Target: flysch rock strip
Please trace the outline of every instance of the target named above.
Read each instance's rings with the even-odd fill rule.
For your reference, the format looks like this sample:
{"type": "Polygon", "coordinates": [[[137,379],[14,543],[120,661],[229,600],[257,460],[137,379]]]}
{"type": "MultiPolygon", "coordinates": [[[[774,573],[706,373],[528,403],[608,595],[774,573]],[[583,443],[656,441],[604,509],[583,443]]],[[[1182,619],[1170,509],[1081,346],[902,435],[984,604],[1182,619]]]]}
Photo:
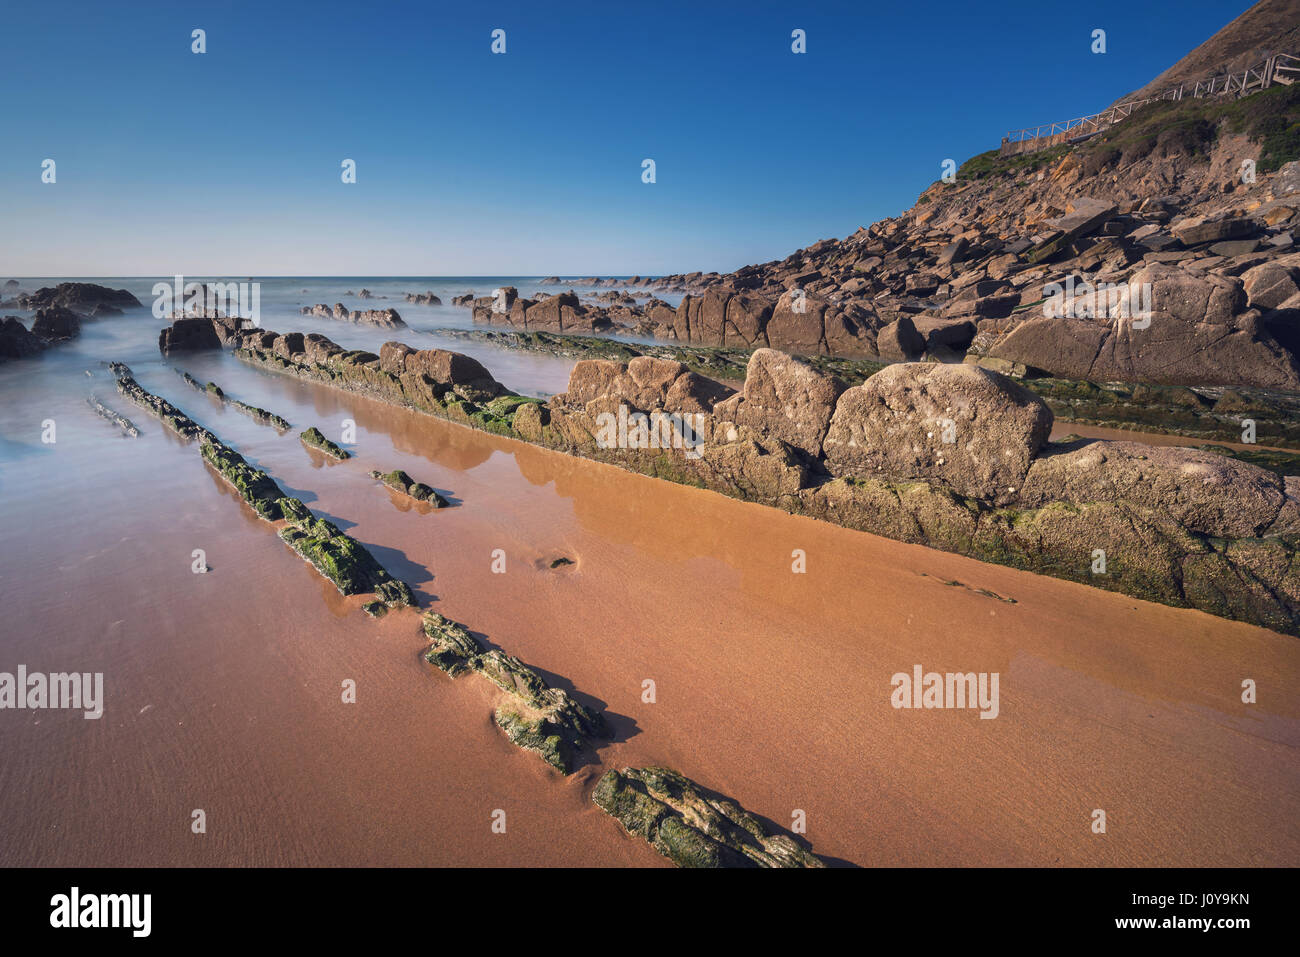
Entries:
{"type": "Polygon", "coordinates": [[[262,424],[270,426],[281,432],[291,430],[291,424],[280,416],[263,409],[232,398],[213,382],[202,384],[189,373],[179,369],[173,369],[182,377],[185,382],[197,391],[203,392],[231,405],[239,411],[262,424]]]}
{"type": "Polygon", "coordinates": [[[514,396],[475,360],[457,353],[386,343],[379,354],[345,350],[324,337],[251,330],[237,335],[235,355],[256,366],[323,383],[557,450],[904,541],[1300,635],[1300,481],[1214,452],[1109,441],[1048,442],[1053,412],[1039,397],[1005,376],[972,364],[893,363],[853,388],[775,349],[757,349],[750,357],[742,390],[734,391],[672,361],[641,356],[626,362],[586,359],[575,364],[567,392],[543,401],[514,396]],[[621,406],[630,414],[692,416],[693,448],[665,448],[634,426],[623,449],[608,441],[621,406]],[[1104,552],[1105,571],[1097,571],[1097,552],[1104,552]]]}
{"type": "Polygon", "coordinates": [[[101,417],[113,423],[119,427],[125,436],[132,437],[139,437],[140,431],[131,421],[104,404],[92,393],[86,400],[88,405],[101,417]]]}
{"type": "Polygon", "coordinates": [[[606,771],[592,793],[592,802],[618,820],[629,834],[641,837],[680,868],[807,868],[824,867],[824,863],[786,834],[771,834],[758,819],[730,799],[706,793],[698,784],[676,771],[660,767],[606,771]]]}
{"type": "Polygon", "coordinates": [[[261,518],[272,523],[284,521],[278,536],[296,553],[327,577],[343,595],[372,594],[376,597],[362,607],[377,618],[392,608],[418,605],[409,586],[389,574],[362,545],[329,522],[315,516],[299,499],[287,496],[267,473],[249,466],[240,454],[170,403],[139,386],[127,366],[114,362],[110,367],[116,377],[119,392],[149,410],[180,436],[200,442],[201,455],[261,518]]]}
{"type": "Polygon", "coordinates": [[[419,502],[425,503],[436,509],[448,507],[450,503],[434,489],[426,484],[414,481],[405,471],[399,469],[384,473],[374,470],[370,472],[371,477],[379,481],[386,486],[412,498],[419,502]]]}

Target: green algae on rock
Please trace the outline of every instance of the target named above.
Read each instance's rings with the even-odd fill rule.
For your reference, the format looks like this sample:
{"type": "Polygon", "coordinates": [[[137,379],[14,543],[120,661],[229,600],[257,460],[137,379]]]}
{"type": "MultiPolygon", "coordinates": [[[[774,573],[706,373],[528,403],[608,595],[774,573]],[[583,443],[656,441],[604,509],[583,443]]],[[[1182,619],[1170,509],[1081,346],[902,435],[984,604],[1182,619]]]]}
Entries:
{"type": "Polygon", "coordinates": [[[453,677],[472,672],[482,675],[508,694],[511,700],[497,709],[493,718],[511,742],[524,749],[533,751],[563,774],[573,773],[579,754],[593,739],[608,737],[608,729],[601,713],[578,703],[565,690],[550,688],[537,672],[514,657],[497,650],[485,651],[465,626],[431,610],[424,613],[422,629],[430,643],[424,654],[424,659],[453,677]]]}
{"type": "Polygon", "coordinates": [[[384,484],[421,502],[425,502],[437,509],[447,507],[450,503],[442,496],[429,486],[415,481],[403,470],[394,470],[387,473],[382,473],[376,470],[371,470],[370,475],[384,484]]]}
{"type": "Polygon", "coordinates": [[[299,435],[300,439],[305,445],[315,448],[332,457],[339,460],[345,460],[351,457],[349,453],[324,436],[314,425],[299,435]]]}
{"type": "Polygon", "coordinates": [[[791,868],[822,868],[825,864],[786,834],[770,834],[758,818],[727,798],[710,795],[683,774],[667,768],[653,767],[641,769],[627,768],[605,772],[591,794],[594,803],[618,820],[629,833],[642,838],[679,867],[701,868],[740,867],[791,868]]]}
{"type": "Polygon", "coordinates": [[[372,593],[377,597],[362,607],[376,618],[391,608],[418,605],[408,584],[394,578],[367,549],[328,521],[317,518],[299,499],[287,496],[268,474],[249,465],[238,452],[198,425],[165,400],[148,392],[138,385],[125,365],[116,362],[110,366],[117,378],[119,391],[151,410],[183,436],[199,439],[202,456],[259,516],[268,522],[285,521],[278,536],[302,558],[311,564],[345,595],[372,593]]]}

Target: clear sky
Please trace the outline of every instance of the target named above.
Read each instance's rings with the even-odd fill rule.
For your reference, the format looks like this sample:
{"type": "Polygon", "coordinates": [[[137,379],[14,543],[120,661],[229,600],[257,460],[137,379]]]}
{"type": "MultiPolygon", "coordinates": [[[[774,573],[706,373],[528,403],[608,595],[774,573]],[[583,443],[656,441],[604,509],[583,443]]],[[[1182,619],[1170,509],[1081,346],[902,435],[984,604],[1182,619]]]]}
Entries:
{"type": "Polygon", "coordinates": [[[0,277],[91,275],[572,275],[724,270],[771,259],[907,209],[950,157],[958,162],[996,146],[1006,130],[1091,113],[1144,84],[1249,6],[1247,0],[1006,0],[1002,2],[608,2],[438,3],[112,2],[7,3],[0,29],[0,277]],[[357,183],[341,183],[342,160],[356,160],[357,183]],[[193,29],[206,30],[207,53],[191,53],[193,29]],[[1106,30],[1106,54],[1091,53],[1093,29],[1106,30]],[[506,54],[489,51],[495,28],[506,30],[506,54]],[[41,183],[41,163],[56,160],[57,183],[41,183]],[[795,28],[806,30],[807,53],[790,52],[795,28]],[[645,158],[655,160],[657,183],[641,182],[645,158]]]}

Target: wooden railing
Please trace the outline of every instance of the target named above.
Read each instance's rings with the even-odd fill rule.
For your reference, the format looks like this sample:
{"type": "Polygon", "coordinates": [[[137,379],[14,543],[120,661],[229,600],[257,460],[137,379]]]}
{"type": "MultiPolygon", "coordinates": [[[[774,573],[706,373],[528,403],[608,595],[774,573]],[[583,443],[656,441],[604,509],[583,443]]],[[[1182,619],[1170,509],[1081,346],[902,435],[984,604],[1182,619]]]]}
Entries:
{"type": "Polygon", "coordinates": [[[1241,96],[1279,84],[1288,85],[1300,78],[1300,56],[1280,53],[1271,55],[1263,61],[1239,73],[1218,74],[1192,84],[1183,84],[1146,98],[1126,102],[1099,113],[1035,127],[1009,131],[1003,140],[1003,152],[1022,152],[1090,136],[1119,122],[1130,115],[1135,109],[1149,103],[1164,100],[1178,101],[1187,97],[1198,98],[1213,96],[1241,96]]]}

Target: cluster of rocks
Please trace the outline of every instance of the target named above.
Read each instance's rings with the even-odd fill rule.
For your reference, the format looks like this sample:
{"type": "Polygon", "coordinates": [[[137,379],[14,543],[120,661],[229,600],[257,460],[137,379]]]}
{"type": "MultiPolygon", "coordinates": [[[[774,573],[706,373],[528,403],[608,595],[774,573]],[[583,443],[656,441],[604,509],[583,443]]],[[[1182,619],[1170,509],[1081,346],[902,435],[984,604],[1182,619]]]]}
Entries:
{"type": "Polygon", "coordinates": [[[16,280],[8,280],[3,291],[12,297],[0,303],[0,307],[34,311],[30,329],[19,316],[5,316],[0,322],[0,359],[21,359],[40,355],[46,348],[78,338],[83,323],[108,316],[122,314],[122,309],[141,305],[134,295],[125,290],[115,290],[95,284],[69,282],[53,287],[43,287],[34,293],[13,295],[19,289],[16,280]]]}
{"type": "Polygon", "coordinates": [[[407,293],[405,297],[406,302],[418,305],[431,306],[437,306],[442,305],[441,299],[431,291],[423,293],[407,293]]]}
{"type": "Polygon", "coordinates": [[[730,799],[708,793],[688,777],[668,768],[652,767],[641,769],[610,770],[601,777],[592,794],[593,803],[617,819],[628,833],[641,837],[680,868],[805,868],[826,866],[819,859],[786,834],[770,834],[760,820],[730,799]]]}
{"type": "Polygon", "coordinates": [[[639,334],[683,343],[751,348],[769,346],[797,354],[878,358],[885,361],[972,361],[1012,374],[1043,373],[1072,378],[1201,385],[1238,384],[1300,392],[1300,255],[1293,236],[1300,219],[1300,164],[1292,163],[1250,185],[1225,189],[1222,171],[1230,145],[1206,158],[1191,155],[1158,175],[1133,167],[1125,175],[1141,186],[1125,188],[1109,169],[1092,170],[1083,153],[1070,151],[1049,167],[932,185],[906,214],[865,227],[844,240],[824,239],[779,261],[743,267],[730,275],[690,274],[654,280],[578,280],[573,285],[690,290],[675,308],[654,297],[642,304],[626,293],[607,305],[566,292],[540,300],[519,299],[517,291],[473,300],[474,321],[528,331],[639,334]],[[1129,312],[1149,303],[1152,321],[1134,323],[1129,312]],[[1111,290],[1131,290],[1123,306],[1111,290]]]}
{"type": "Polygon", "coordinates": [[[332,308],[324,304],[302,307],[300,311],[302,315],[374,326],[379,328],[394,329],[406,328],[406,323],[395,309],[390,308],[371,310],[349,310],[341,303],[335,303],[332,308]]]}
{"type": "Polygon", "coordinates": [[[567,391],[543,402],[510,395],[473,360],[437,349],[419,354],[396,342],[384,345],[382,355],[347,353],[327,341],[294,348],[271,332],[248,337],[237,354],[254,364],[370,395],[483,429],[893,538],[1296,633],[1300,630],[1300,481],[1214,451],[1110,442],[1048,443],[1053,413],[1039,397],[1006,376],[970,364],[902,363],[888,366],[853,388],[793,357],[767,348],[752,353],[742,390],[734,390],[671,360],[640,356],[628,362],[583,359],[574,366],[567,391]],[[657,417],[680,429],[675,438],[645,424],[657,417]],[[1105,573],[1094,572],[1098,549],[1107,554],[1105,573]],[[611,422],[629,423],[611,442],[611,422]]]}
{"type": "Polygon", "coordinates": [[[418,605],[409,586],[388,573],[365,547],[326,520],[318,518],[299,499],[287,496],[268,474],[249,465],[240,454],[165,399],[145,390],[134,378],[129,368],[119,362],[110,364],[120,393],[150,411],[181,437],[199,442],[201,455],[260,517],[269,522],[285,522],[278,535],[290,548],[324,575],[345,595],[370,594],[376,596],[362,607],[376,618],[392,608],[418,605]]]}
{"type": "Polygon", "coordinates": [[[509,695],[509,701],[495,710],[495,721],[513,743],[540,756],[564,775],[575,771],[581,754],[592,747],[592,740],[609,737],[603,713],[583,706],[563,690],[549,687],[539,674],[514,657],[497,650],[485,650],[464,625],[450,620],[435,611],[426,611],[421,626],[430,643],[424,654],[426,660],[454,678],[465,673],[476,673],[491,681],[509,695]]]}
{"type": "MultiPolygon", "coordinates": [[[[59,307],[78,313],[82,318],[91,319],[122,315],[126,309],[143,307],[136,296],[124,289],[114,289],[93,283],[65,282],[53,287],[43,287],[30,294],[18,294],[0,303],[0,308],[14,308],[31,311],[59,307]]],[[[11,279],[5,286],[5,294],[17,291],[17,283],[11,279]]]]}

